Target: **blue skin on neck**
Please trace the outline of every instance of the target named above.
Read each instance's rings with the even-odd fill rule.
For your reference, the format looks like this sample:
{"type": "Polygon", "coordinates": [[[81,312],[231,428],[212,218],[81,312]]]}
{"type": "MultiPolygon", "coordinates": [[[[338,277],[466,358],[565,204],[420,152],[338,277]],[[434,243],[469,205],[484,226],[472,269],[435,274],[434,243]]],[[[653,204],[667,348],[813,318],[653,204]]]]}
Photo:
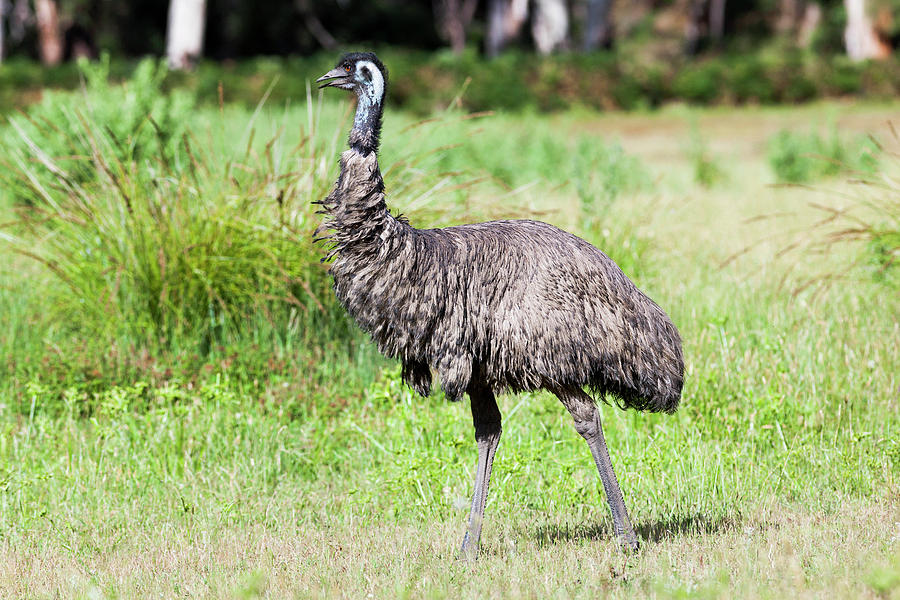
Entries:
{"type": "Polygon", "coordinates": [[[350,147],[365,155],[378,150],[382,113],[381,98],[375,97],[375,91],[371,85],[365,85],[360,88],[358,94],[358,105],[354,120],[354,125],[350,135],[350,147]]]}

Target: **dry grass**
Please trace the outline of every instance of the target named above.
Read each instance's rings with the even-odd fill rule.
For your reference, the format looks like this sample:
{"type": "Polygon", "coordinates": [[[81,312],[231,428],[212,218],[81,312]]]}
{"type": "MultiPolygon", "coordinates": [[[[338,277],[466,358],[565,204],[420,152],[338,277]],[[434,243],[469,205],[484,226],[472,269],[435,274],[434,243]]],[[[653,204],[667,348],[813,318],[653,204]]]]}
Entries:
{"type": "Polygon", "coordinates": [[[875,501],[850,503],[831,514],[808,513],[799,507],[758,506],[753,514],[738,521],[707,522],[701,517],[674,523],[639,523],[646,545],[638,556],[621,555],[607,531],[584,526],[517,519],[488,522],[485,551],[475,563],[457,561],[454,552],[461,522],[392,523],[321,523],[315,529],[294,524],[291,505],[269,507],[268,523],[234,528],[225,523],[199,527],[176,523],[136,523],[125,536],[110,539],[99,526],[93,551],[63,546],[40,534],[0,545],[0,594],[9,598],[104,597],[288,598],[293,597],[561,598],[616,597],[870,598],[896,597],[897,589],[878,596],[878,570],[891,569],[900,577],[900,557],[891,558],[900,545],[900,496],[895,492],[875,501]]]}

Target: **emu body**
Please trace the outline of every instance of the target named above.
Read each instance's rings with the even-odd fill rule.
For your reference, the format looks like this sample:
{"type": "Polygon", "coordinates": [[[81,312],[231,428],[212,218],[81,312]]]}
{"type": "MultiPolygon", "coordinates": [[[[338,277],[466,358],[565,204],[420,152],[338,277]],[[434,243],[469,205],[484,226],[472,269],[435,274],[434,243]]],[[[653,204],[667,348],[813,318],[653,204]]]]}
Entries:
{"type": "Polygon", "coordinates": [[[664,311],[640,291],[606,255],[584,240],[548,224],[529,220],[511,220],[420,230],[388,212],[377,157],[386,70],[371,53],[347,54],[322,80],[335,87],[355,90],[360,99],[348,150],[341,156],[339,180],[331,194],[322,202],[325,218],[317,233],[330,244],[331,273],[337,298],[384,354],[402,361],[404,381],[424,397],[430,393],[434,368],[449,400],[459,400],[465,392],[470,396],[479,456],[471,515],[462,551],[474,550],[478,545],[492,462],[501,434],[501,416],[494,397],[498,393],[546,389],[557,395],[573,417],[577,431],[587,440],[601,477],[620,541],[631,549],[638,545],[604,441],[597,406],[584,387],[599,395],[611,395],[622,407],[672,413],[678,406],[683,382],[683,360],[679,333],[664,311]]]}

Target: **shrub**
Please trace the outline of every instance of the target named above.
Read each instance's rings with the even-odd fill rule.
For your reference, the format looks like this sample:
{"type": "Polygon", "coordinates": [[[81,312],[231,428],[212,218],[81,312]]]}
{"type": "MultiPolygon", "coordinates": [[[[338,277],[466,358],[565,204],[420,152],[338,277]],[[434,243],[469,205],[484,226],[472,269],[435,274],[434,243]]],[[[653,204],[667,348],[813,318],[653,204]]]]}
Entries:
{"type": "Polygon", "coordinates": [[[676,96],[693,103],[706,104],[710,103],[717,99],[722,91],[722,80],[724,75],[721,65],[714,60],[686,66],[676,75],[672,85],[673,92],[676,96]]]}
{"type": "Polygon", "coordinates": [[[729,63],[727,74],[724,79],[726,88],[738,103],[754,102],[763,104],[773,102],[777,96],[774,86],[760,57],[754,55],[734,57],[729,63]]]}
{"type": "Polygon", "coordinates": [[[327,195],[334,153],[312,135],[315,125],[312,120],[296,146],[279,135],[257,142],[249,126],[243,141],[236,144],[222,114],[200,137],[185,128],[184,99],[165,97],[159,90],[160,70],[149,61],[121,88],[110,87],[95,70],[84,94],[55,95],[51,103],[38,105],[25,122],[13,122],[19,154],[15,169],[6,176],[35,201],[35,208],[23,211],[13,241],[14,249],[45,264],[63,284],[47,292],[61,322],[80,335],[133,340],[151,347],[186,347],[202,353],[240,337],[251,341],[286,336],[300,342],[331,332],[329,339],[347,339],[339,330],[348,327],[334,301],[318,249],[312,247],[311,231],[315,224],[309,202],[327,195]],[[34,124],[55,114],[65,122],[59,128],[41,128],[34,124]],[[58,157],[68,143],[80,145],[80,155],[58,157]],[[111,118],[116,101],[121,109],[122,123],[111,118]]]}
{"type": "Polygon", "coordinates": [[[822,81],[823,92],[836,95],[854,94],[860,92],[862,87],[862,68],[860,64],[852,61],[847,56],[837,56],[828,62],[819,64],[817,76],[822,81]]]}
{"type": "MultiPolygon", "coordinates": [[[[726,53],[687,57],[649,51],[635,54],[635,49],[627,44],[610,51],[563,54],[544,57],[512,49],[489,61],[470,48],[459,57],[448,50],[430,52],[386,47],[376,49],[391,71],[391,105],[424,116],[447,107],[453,100],[466,110],[561,110],[571,106],[588,106],[604,110],[651,108],[673,99],[698,104],[721,104],[799,102],[827,96],[853,94],[890,98],[896,95],[900,78],[900,61],[895,58],[858,64],[847,61],[842,48],[836,53],[811,52],[779,42],[762,47],[733,45],[726,53]]],[[[268,95],[270,105],[280,105],[304,96],[307,84],[334,64],[335,53],[326,50],[311,57],[262,57],[233,62],[202,62],[195,71],[167,73],[161,82],[163,90],[180,90],[204,104],[218,105],[221,90],[225,102],[253,107],[261,96],[268,95]]],[[[74,88],[85,78],[71,65],[48,69],[16,59],[0,69],[0,111],[34,102],[52,87],[74,88]]],[[[141,66],[129,61],[108,62],[106,67],[117,79],[141,66]]]]}
{"type": "Polygon", "coordinates": [[[131,79],[121,86],[109,84],[110,65],[108,55],[101,60],[95,63],[80,60],[79,67],[85,82],[84,93],[49,92],[24,115],[11,118],[4,136],[7,168],[14,164],[24,169],[35,179],[26,184],[23,180],[12,177],[7,192],[17,204],[40,203],[44,194],[38,190],[57,187],[60,174],[57,170],[64,172],[70,185],[81,185],[95,180],[98,174],[97,165],[85,159],[101,150],[95,144],[100,137],[109,143],[103,151],[108,162],[126,164],[156,159],[170,165],[179,164],[180,142],[194,105],[192,96],[180,90],[166,95],[161,88],[167,71],[163,63],[152,59],[143,60],[135,70],[131,79]]]}

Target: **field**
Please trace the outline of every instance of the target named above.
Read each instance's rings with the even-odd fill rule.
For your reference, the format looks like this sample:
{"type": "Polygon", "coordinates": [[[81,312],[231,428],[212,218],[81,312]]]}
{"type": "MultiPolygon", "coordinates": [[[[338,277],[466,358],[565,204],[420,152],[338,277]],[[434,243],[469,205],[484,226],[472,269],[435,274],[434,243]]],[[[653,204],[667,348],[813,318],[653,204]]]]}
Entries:
{"type": "Polygon", "coordinates": [[[476,455],[467,400],[452,405],[439,393],[421,400],[399,382],[399,366],[380,357],[335,305],[310,235],[318,219],[309,203],[328,193],[348,128],[351,107],[337,98],[298,98],[289,106],[199,108],[160,101],[150,75],[129,85],[146,92],[156,131],[140,117],[124,132],[104,123],[103,97],[118,98],[95,80],[84,112],[64,93],[39,110],[60,116],[55,129],[36,115],[4,126],[4,190],[0,196],[0,598],[495,597],[900,597],[900,298],[896,258],[900,143],[890,124],[898,105],[829,103],[787,108],[695,109],[675,105],[651,113],[463,114],[449,110],[424,121],[401,112],[387,112],[381,160],[390,204],[420,225],[443,225],[505,216],[538,218],[576,232],[603,249],[672,316],[684,339],[687,378],[681,408],[673,417],[601,409],[612,458],[643,547],[635,556],[617,550],[603,491],[586,446],[555,397],[542,393],[503,397],[504,432],[494,469],[481,555],[473,563],[455,559],[468,511],[476,455]],[[799,183],[780,185],[777,172],[799,183]]]}

